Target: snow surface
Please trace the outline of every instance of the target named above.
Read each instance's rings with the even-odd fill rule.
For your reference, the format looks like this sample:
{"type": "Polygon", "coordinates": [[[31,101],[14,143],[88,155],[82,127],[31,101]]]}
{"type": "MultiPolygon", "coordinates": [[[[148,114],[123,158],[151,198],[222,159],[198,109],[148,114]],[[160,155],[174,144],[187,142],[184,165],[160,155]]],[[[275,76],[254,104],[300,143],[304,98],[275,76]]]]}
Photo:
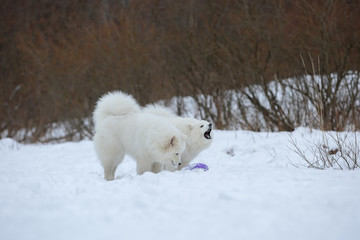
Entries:
{"type": "Polygon", "coordinates": [[[164,172],[159,174],[147,173],[141,176],[136,175],[134,161],[127,157],[119,167],[116,180],[108,182],[103,179],[102,169],[96,158],[91,141],[71,142],[58,144],[38,145],[22,145],[10,139],[0,139],[0,239],[6,240],[17,239],[87,239],[190,239],[268,239],[315,239],[344,239],[348,240],[357,239],[360,235],[360,171],[320,170],[307,168],[301,158],[291,150],[290,135],[305,150],[306,139],[310,140],[320,138],[319,133],[302,128],[292,133],[257,133],[245,131],[215,131],[214,142],[208,150],[201,153],[193,162],[200,162],[209,165],[209,171],[192,171],[164,172]]]}

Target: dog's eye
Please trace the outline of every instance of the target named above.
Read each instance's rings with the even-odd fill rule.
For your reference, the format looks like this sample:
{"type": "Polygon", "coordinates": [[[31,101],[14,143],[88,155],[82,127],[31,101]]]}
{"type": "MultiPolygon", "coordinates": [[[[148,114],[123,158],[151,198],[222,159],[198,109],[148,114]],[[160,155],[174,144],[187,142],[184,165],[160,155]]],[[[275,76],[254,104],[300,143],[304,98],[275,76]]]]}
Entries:
{"type": "Polygon", "coordinates": [[[204,125],[201,125],[200,128],[204,127],[204,125]]]}
{"type": "Polygon", "coordinates": [[[180,154],[178,153],[174,153],[178,156],[180,154]]]}

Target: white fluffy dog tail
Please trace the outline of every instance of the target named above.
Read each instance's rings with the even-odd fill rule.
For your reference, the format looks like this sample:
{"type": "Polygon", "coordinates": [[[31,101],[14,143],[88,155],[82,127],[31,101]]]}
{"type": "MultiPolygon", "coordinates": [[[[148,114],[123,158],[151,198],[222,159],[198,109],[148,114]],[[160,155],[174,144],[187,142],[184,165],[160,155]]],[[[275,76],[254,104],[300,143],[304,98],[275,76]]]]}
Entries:
{"type": "Polygon", "coordinates": [[[98,100],[93,114],[93,118],[95,126],[104,119],[110,116],[122,116],[126,115],[130,113],[135,113],[140,112],[140,106],[132,96],[128,94],[124,93],[120,91],[114,91],[108,93],[104,95],[98,100]]]}

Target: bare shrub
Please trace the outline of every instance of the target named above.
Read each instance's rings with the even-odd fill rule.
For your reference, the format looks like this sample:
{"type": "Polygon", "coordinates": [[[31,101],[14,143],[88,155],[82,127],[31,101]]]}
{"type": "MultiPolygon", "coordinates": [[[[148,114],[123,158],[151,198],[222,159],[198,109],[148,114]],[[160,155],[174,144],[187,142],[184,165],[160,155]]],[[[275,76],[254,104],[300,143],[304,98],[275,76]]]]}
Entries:
{"type": "Polygon", "coordinates": [[[353,170],[360,167],[359,162],[360,151],[359,140],[359,133],[355,132],[335,133],[327,131],[323,131],[321,140],[318,142],[310,142],[307,146],[307,150],[311,153],[306,154],[304,150],[300,148],[296,141],[291,137],[290,143],[291,143],[293,147],[293,151],[299,155],[306,163],[308,167],[312,168],[321,169],[325,169],[330,168],[344,170],[353,170]]]}
{"type": "MultiPolygon", "coordinates": [[[[354,20],[359,18],[360,9],[359,4],[342,1],[332,1],[325,4],[317,2],[299,1],[294,2],[282,1],[265,2],[261,1],[249,1],[200,4],[191,0],[182,5],[172,3],[174,16],[183,9],[182,25],[174,23],[169,33],[170,39],[176,42],[168,47],[169,74],[179,95],[191,95],[196,103],[198,112],[210,119],[220,128],[241,128],[259,131],[267,130],[274,131],[290,131],[299,126],[307,126],[324,129],[343,130],[350,125],[358,130],[359,120],[356,114],[359,110],[359,105],[355,103],[358,97],[359,85],[358,71],[360,62],[358,53],[360,46],[357,40],[359,29],[354,20]],[[298,57],[310,53],[318,58],[316,69],[313,69],[314,62],[312,58],[305,58],[298,57]],[[214,18],[208,19],[204,12],[208,13],[214,18]],[[282,81],[290,77],[294,81],[282,81]],[[324,122],[318,122],[320,114],[324,122]],[[308,73],[307,69],[316,70],[308,73]],[[349,70],[355,70],[352,74],[349,70]],[[183,36],[179,38],[180,32],[183,36]]],[[[179,113],[184,112],[180,108],[179,113]]]]}
{"type": "MultiPolygon", "coordinates": [[[[340,130],[350,126],[358,130],[360,111],[358,99],[358,75],[360,63],[360,24],[360,4],[356,1],[337,0],[324,2],[303,0],[291,1],[284,0],[268,1],[231,1],[156,0],[144,1],[74,0],[52,1],[21,0],[16,1],[4,0],[0,12],[0,114],[0,137],[11,137],[23,142],[46,141],[52,129],[62,128],[65,132],[58,139],[78,140],[92,135],[92,126],[89,118],[98,97],[108,91],[118,89],[131,93],[143,104],[175,96],[182,97],[190,96],[196,104],[197,116],[213,121],[219,129],[242,128],[258,131],[268,130],[273,131],[283,130],[290,131],[300,125],[340,130]],[[309,82],[301,83],[305,75],[314,76],[319,75],[322,79],[316,94],[307,96],[306,89],[317,87],[309,82]],[[319,59],[315,72],[304,73],[304,67],[311,69],[311,58],[303,57],[309,53],[319,59]],[[310,116],[322,114],[323,124],[318,123],[310,116]],[[298,84],[281,81],[294,76],[298,84]],[[289,88],[293,90],[286,96],[294,99],[280,98],[289,88]],[[321,105],[312,104],[312,98],[320,99],[321,105]],[[352,80],[346,80],[350,71],[354,72],[352,80]],[[275,89],[270,82],[275,80],[279,83],[275,89]]],[[[185,114],[186,102],[179,99],[177,109],[178,114],[185,114]]]]}
{"type": "Polygon", "coordinates": [[[158,31],[154,26],[150,15],[138,13],[150,11],[148,7],[157,8],[148,2],[135,1],[128,5],[122,2],[115,2],[109,7],[110,1],[65,1],[60,2],[48,1],[27,1],[24,7],[7,0],[5,4],[11,11],[0,15],[1,23],[9,33],[0,37],[1,74],[5,79],[1,81],[0,130],[2,137],[11,137],[24,142],[30,142],[56,140],[49,132],[62,128],[57,140],[77,140],[92,136],[92,122],[87,120],[91,113],[98,97],[108,91],[118,89],[131,93],[143,104],[164,97],[169,97],[169,84],[165,81],[166,77],[161,74],[162,65],[159,53],[158,31]],[[16,28],[9,28],[13,24],[16,28]]]}

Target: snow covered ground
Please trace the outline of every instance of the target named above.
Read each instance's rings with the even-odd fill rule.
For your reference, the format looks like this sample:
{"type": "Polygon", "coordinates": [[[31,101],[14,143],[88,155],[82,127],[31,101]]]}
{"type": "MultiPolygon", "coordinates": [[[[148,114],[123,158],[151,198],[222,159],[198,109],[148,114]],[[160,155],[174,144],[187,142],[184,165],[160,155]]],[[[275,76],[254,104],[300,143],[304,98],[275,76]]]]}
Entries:
{"type": "Polygon", "coordinates": [[[301,128],[292,133],[256,133],[244,131],[216,131],[214,141],[210,149],[201,153],[194,161],[209,165],[210,171],[193,171],[163,172],[159,174],[147,173],[141,176],[135,175],[135,162],[128,158],[119,167],[116,180],[111,182],[103,180],[102,169],[96,158],[91,141],[43,145],[21,145],[10,139],[0,139],[0,239],[6,240],[19,239],[64,239],[69,240],[90,239],[195,239],[263,239],[292,239],[328,239],[358,239],[360,235],[360,170],[350,171],[330,170],[318,170],[307,168],[301,158],[291,150],[290,135],[297,141],[300,147],[306,150],[304,139],[312,140],[320,137],[318,132],[311,133],[309,129],[301,128]]]}

